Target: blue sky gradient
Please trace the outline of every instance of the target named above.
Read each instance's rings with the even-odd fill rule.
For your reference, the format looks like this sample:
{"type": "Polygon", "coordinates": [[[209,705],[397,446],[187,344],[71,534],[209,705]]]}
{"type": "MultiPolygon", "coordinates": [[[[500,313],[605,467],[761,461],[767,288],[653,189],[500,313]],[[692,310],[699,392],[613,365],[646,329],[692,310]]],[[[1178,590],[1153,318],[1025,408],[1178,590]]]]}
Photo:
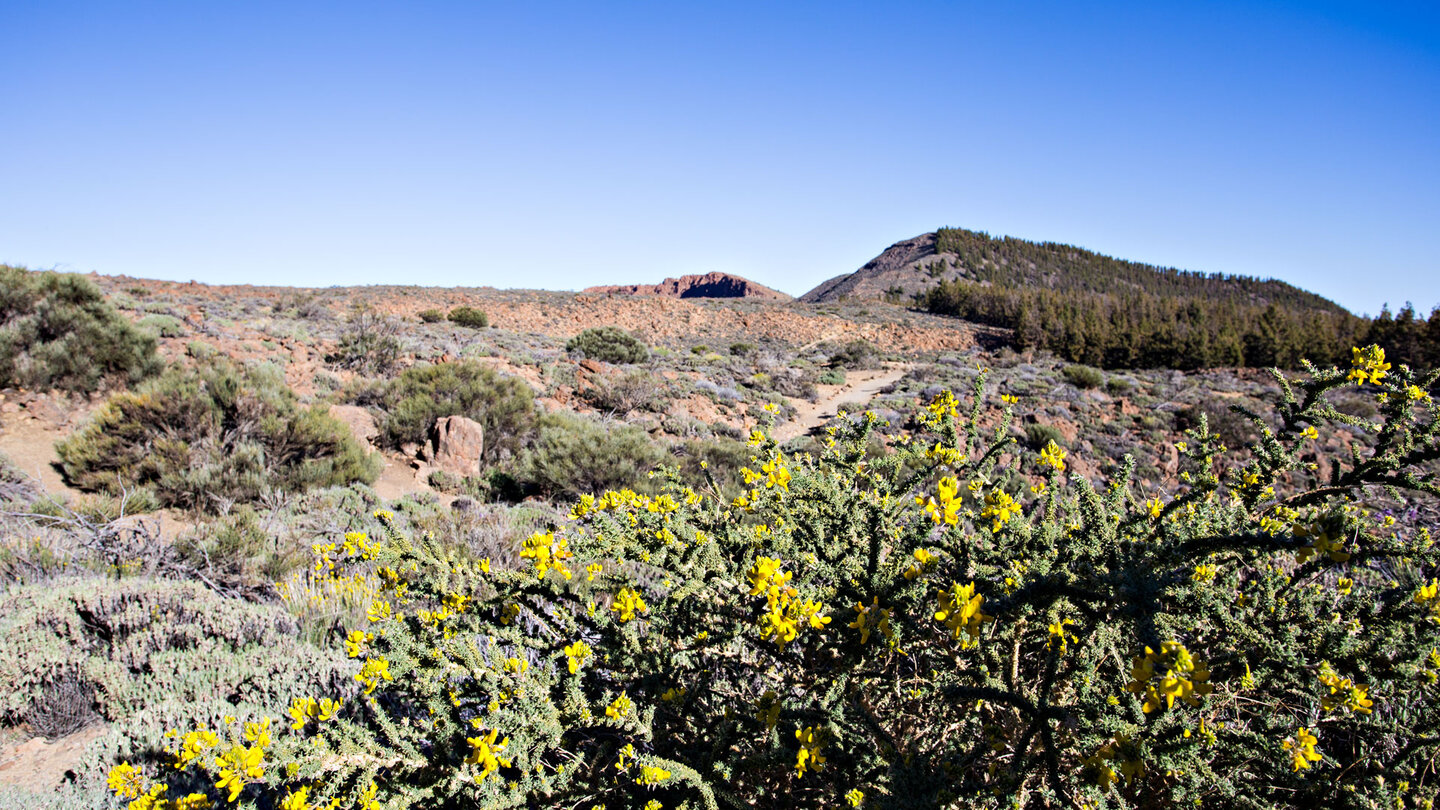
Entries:
{"type": "Polygon", "coordinates": [[[221,283],[482,285],[567,289],[722,269],[795,294],[860,265],[892,242],[946,225],[1075,244],[1118,256],[1196,270],[1284,278],[1364,313],[1411,300],[1426,313],[1440,298],[1440,4],[1429,3],[475,3],[120,3],[7,0],[0,11],[10,55],[0,69],[0,261],[61,269],[221,283]]]}

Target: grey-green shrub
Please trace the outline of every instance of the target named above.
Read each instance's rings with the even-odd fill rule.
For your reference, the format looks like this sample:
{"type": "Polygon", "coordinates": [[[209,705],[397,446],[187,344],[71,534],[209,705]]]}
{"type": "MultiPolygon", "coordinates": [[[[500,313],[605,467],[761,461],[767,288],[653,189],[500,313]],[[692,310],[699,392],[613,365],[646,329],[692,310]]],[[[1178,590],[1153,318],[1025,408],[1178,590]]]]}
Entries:
{"type": "Polygon", "coordinates": [[[181,320],[173,315],[163,314],[151,314],[137,321],[137,326],[150,332],[159,337],[168,338],[181,337],[184,333],[184,326],[181,320]]]}
{"type": "Polygon", "coordinates": [[[1026,442],[1033,449],[1038,450],[1044,448],[1052,441],[1058,445],[1064,445],[1064,439],[1059,429],[1051,425],[1045,424],[1030,424],[1025,427],[1026,442]]]}
{"type": "Polygon", "coordinates": [[[171,370],[133,392],[114,394],[80,430],[55,445],[61,468],[68,482],[81,490],[119,495],[138,489],[150,490],[161,505],[215,512],[230,503],[253,502],[271,491],[292,492],[359,481],[374,482],[382,460],[367,453],[341,422],[330,415],[324,406],[301,407],[278,371],[270,366],[241,367],[225,360],[203,368],[171,370]]]}
{"type": "Polygon", "coordinates": [[[471,360],[450,363],[420,365],[405,370],[395,379],[376,389],[362,392],[358,399],[363,404],[376,406],[383,412],[379,425],[382,438],[388,446],[397,447],[408,442],[423,443],[437,418],[460,414],[479,422],[484,428],[484,460],[493,460],[503,453],[516,451],[532,433],[537,416],[534,391],[522,380],[504,375],[471,360]]]}
{"type": "Polygon", "coordinates": [[[536,442],[522,454],[513,473],[526,489],[551,498],[573,499],[585,494],[612,488],[642,486],[646,473],[660,464],[664,456],[662,449],[653,442],[645,431],[633,426],[585,418],[564,412],[557,412],[543,417],[536,442]]]}
{"type": "Polygon", "coordinates": [[[437,323],[446,319],[446,314],[440,310],[433,308],[429,308],[419,312],[418,317],[424,324],[437,323]]]}
{"type": "Polygon", "coordinates": [[[448,316],[448,320],[460,326],[475,329],[480,329],[488,327],[489,323],[487,314],[483,311],[469,306],[460,306],[451,310],[448,316]]]}
{"type": "Polygon", "coordinates": [[[36,389],[58,388],[73,391],[92,392],[108,385],[134,383],[159,372],[163,366],[156,354],[156,339],[118,314],[94,283],[80,275],[32,271],[0,264],[0,387],[18,386],[36,389]]]}
{"type": "Polygon", "coordinates": [[[1078,388],[1091,389],[1100,387],[1105,381],[1105,375],[1098,369],[1089,366],[1079,365],[1067,365],[1062,369],[1062,373],[1066,380],[1078,388]]]}
{"type": "Polygon", "coordinates": [[[586,329],[571,339],[566,343],[566,351],[591,359],[618,364],[645,362],[649,353],[645,345],[631,334],[613,326],[586,329]]]}

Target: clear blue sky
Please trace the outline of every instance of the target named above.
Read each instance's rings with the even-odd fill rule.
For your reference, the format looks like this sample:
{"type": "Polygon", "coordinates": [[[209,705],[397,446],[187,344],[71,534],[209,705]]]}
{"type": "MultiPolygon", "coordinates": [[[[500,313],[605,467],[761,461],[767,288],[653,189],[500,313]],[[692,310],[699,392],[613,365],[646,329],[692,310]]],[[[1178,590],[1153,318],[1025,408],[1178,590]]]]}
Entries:
{"type": "Polygon", "coordinates": [[[722,269],[795,294],[866,261],[892,242],[946,225],[1080,245],[1119,256],[1199,270],[1281,277],[1367,313],[1412,299],[1426,313],[1440,295],[1440,4],[1332,3],[729,2],[725,3],[119,3],[4,0],[0,18],[8,53],[0,70],[0,262],[206,282],[312,285],[402,283],[567,289],[722,269]]]}

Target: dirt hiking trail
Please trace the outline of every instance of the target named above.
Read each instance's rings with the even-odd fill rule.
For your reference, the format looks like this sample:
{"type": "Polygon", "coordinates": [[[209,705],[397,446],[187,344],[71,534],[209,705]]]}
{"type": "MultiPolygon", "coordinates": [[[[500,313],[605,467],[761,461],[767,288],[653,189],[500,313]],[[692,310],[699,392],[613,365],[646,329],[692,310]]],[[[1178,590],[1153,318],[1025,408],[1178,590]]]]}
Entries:
{"type": "Polygon", "coordinates": [[[774,429],[774,438],[781,443],[807,434],[833,418],[841,405],[869,402],[876,394],[899,381],[912,368],[914,364],[894,364],[881,369],[846,372],[846,382],[840,386],[816,385],[820,396],[815,403],[797,399],[789,400],[795,411],[795,417],[774,429]]]}

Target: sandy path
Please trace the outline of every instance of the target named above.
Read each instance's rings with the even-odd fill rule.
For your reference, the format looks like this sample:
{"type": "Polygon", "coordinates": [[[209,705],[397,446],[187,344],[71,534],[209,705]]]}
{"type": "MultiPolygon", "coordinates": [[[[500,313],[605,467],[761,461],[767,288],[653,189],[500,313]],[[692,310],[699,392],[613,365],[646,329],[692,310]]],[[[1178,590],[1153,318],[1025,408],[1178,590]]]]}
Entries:
{"type": "Polygon", "coordinates": [[[774,439],[783,442],[806,434],[833,418],[840,405],[866,402],[887,387],[897,382],[912,368],[912,364],[899,364],[880,369],[847,372],[845,384],[838,386],[818,385],[817,389],[820,394],[818,401],[814,403],[793,398],[790,403],[795,410],[795,417],[774,429],[774,439]]]}
{"type": "Polygon", "coordinates": [[[0,452],[7,456],[22,473],[37,480],[47,492],[60,494],[71,492],[53,465],[57,460],[54,443],[66,435],[65,430],[46,426],[38,420],[9,418],[0,434],[0,452]]]}

